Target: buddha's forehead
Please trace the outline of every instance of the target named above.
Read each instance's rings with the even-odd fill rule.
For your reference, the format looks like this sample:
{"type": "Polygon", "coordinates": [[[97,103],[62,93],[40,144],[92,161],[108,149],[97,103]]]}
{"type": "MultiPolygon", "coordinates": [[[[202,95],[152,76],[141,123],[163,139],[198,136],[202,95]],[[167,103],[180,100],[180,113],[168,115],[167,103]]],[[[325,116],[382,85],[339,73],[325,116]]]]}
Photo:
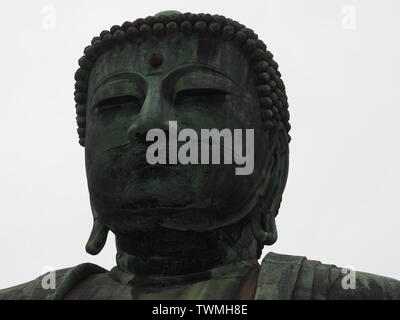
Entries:
{"type": "Polygon", "coordinates": [[[240,49],[235,46],[231,41],[224,41],[220,39],[211,37],[202,37],[178,35],[164,37],[161,39],[154,37],[134,43],[126,43],[105,53],[97,60],[91,73],[90,80],[91,88],[95,87],[108,77],[120,73],[134,73],[139,75],[145,79],[157,77],[164,78],[180,69],[184,70],[188,66],[198,66],[201,73],[202,68],[215,70],[229,78],[237,84],[245,88],[249,78],[250,69],[246,58],[240,49]],[[157,63],[150,63],[155,55],[158,59],[157,63]]]}

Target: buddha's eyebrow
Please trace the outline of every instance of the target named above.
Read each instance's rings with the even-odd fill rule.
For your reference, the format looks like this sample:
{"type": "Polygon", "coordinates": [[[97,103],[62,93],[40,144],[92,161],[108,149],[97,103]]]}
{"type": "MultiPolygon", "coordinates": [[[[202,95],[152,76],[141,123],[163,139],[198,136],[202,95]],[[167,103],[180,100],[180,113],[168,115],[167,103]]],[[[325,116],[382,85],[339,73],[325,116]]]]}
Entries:
{"type": "Polygon", "coordinates": [[[226,79],[230,80],[233,84],[239,88],[241,88],[241,86],[234,79],[224,72],[216,67],[210,66],[211,65],[199,64],[187,64],[185,65],[179,66],[168,73],[168,74],[163,80],[163,82],[168,81],[172,78],[183,76],[192,72],[207,71],[226,79]]]}
{"type": "Polygon", "coordinates": [[[115,72],[109,74],[102,79],[95,87],[93,91],[93,96],[99,88],[110,82],[117,80],[133,80],[137,81],[141,83],[145,83],[144,82],[143,76],[137,73],[131,72],[115,72]]]}

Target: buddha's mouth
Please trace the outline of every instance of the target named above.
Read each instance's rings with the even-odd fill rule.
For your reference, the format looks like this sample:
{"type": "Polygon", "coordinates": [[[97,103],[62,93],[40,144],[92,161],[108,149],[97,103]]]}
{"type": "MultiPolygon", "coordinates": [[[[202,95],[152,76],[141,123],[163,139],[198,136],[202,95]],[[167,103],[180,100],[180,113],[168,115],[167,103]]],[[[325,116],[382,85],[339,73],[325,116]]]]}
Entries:
{"type": "Polygon", "coordinates": [[[134,170],[141,170],[150,169],[148,170],[159,168],[176,168],[180,165],[176,164],[150,164],[146,161],[137,161],[134,166],[133,169],[134,170]]]}
{"type": "Polygon", "coordinates": [[[164,163],[161,163],[151,164],[146,157],[146,153],[144,152],[139,153],[141,154],[136,154],[134,159],[133,161],[133,165],[132,169],[136,171],[136,170],[149,169],[161,168],[165,168],[170,167],[168,168],[175,167],[175,168],[180,165],[178,164],[172,164],[168,162],[164,163]]]}
{"type": "Polygon", "coordinates": [[[192,204],[192,201],[187,201],[171,202],[167,204],[162,202],[155,198],[151,198],[147,199],[139,200],[131,203],[121,203],[120,209],[124,211],[133,211],[137,212],[142,211],[146,211],[150,209],[158,209],[168,211],[173,211],[185,209],[189,208],[192,204]]]}

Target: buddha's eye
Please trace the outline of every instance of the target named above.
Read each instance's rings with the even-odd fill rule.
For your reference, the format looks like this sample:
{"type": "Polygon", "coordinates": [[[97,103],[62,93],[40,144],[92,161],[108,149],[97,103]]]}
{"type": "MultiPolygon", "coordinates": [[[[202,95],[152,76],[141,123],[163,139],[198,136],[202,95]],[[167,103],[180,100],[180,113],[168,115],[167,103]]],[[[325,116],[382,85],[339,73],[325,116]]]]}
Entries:
{"type": "Polygon", "coordinates": [[[140,100],[134,96],[129,95],[125,96],[112,97],[102,100],[96,104],[95,109],[96,113],[102,114],[107,112],[116,111],[124,109],[124,110],[134,114],[139,113],[141,105],[140,100]]]}
{"type": "Polygon", "coordinates": [[[219,89],[211,88],[200,88],[198,89],[187,89],[179,91],[176,95],[174,100],[176,105],[183,104],[187,102],[198,102],[203,104],[207,104],[224,103],[227,92],[219,89]]]}

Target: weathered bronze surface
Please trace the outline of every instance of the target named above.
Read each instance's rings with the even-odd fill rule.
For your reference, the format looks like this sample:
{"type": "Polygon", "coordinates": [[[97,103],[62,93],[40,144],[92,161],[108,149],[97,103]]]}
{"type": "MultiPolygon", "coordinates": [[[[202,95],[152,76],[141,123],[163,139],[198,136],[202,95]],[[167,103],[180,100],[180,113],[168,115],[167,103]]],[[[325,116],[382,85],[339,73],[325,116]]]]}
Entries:
{"type": "Polygon", "coordinates": [[[154,16],[115,26],[94,39],[79,62],[80,67],[75,75],[76,87],[75,97],[80,144],[85,147],[86,168],[94,225],[85,250],[92,254],[100,253],[110,230],[116,235],[117,265],[110,272],[92,264],[84,264],[71,268],[57,271],[57,288],[48,290],[42,288],[43,276],[31,282],[0,291],[0,299],[372,299],[400,299],[400,281],[364,273],[356,273],[356,288],[344,289],[343,282],[346,275],[340,268],[299,257],[269,253],[260,266],[257,261],[264,246],[273,244],[277,239],[275,219],[279,209],[288,173],[290,130],[287,98],[277,63],[264,44],[251,29],[224,17],[204,14],[182,14],[175,12],[164,12],[154,16]],[[179,128],[206,129],[254,129],[255,156],[253,173],[249,175],[235,175],[235,165],[147,165],[145,155],[149,143],[145,138],[147,132],[154,127],[168,131],[168,121],[177,121],[179,128]]]}

